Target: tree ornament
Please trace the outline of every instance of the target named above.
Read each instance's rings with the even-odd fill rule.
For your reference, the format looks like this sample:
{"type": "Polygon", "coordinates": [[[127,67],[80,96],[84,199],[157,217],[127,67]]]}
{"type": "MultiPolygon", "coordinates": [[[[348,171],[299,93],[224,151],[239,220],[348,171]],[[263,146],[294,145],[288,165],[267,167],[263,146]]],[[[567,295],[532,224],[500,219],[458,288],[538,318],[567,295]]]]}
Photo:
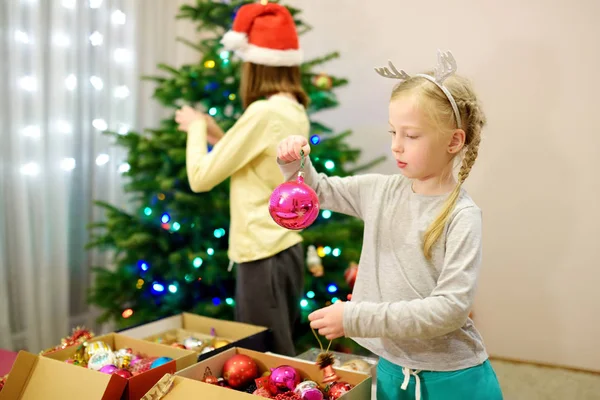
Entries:
{"type": "Polygon", "coordinates": [[[272,218],[278,225],[291,230],[301,230],[306,228],[312,224],[318,216],[320,207],[318,197],[314,190],[304,183],[304,152],[301,150],[301,164],[299,173],[296,181],[285,182],[277,187],[271,195],[269,203],[269,211],[272,218]]]}
{"type": "Polygon", "coordinates": [[[333,87],[333,82],[332,78],[328,75],[324,73],[320,73],[320,74],[314,76],[312,80],[313,85],[320,89],[325,90],[329,90],[333,87]]]}
{"type": "Polygon", "coordinates": [[[271,370],[271,374],[268,380],[268,387],[270,392],[274,395],[294,390],[301,380],[301,376],[296,369],[287,365],[283,365],[278,367],[271,370]]]}
{"type": "Polygon", "coordinates": [[[321,342],[315,330],[311,327],[313,333],[318,342],[322,352],[318,356],[316,362],[323,374],[323,383],[329,383],[334,382],[340,379],[337,375],[333,369],[333,365],[335,360],[335,356],[329,350],[333,341],[330,340],[327,350],[324,350],[321,342]]]}
{"type": "Polygon", "coordinates": [[[226,361],[223,367],[223,377],[231,387],[238,389],[247,385],[255,379],[258,375],[258,367],[255,361],[247,355],[236,354],[226,361]]]}

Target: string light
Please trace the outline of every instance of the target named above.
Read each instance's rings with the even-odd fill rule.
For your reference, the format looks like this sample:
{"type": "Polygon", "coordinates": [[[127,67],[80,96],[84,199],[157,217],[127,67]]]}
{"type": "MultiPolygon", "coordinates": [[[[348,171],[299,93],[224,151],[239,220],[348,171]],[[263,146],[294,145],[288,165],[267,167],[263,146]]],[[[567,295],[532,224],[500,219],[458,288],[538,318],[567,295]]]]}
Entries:
{"type": "Polygon", "coordinates": [[[104,153],[102,153],[97,156],[95,161],[97,166],[102,166],[108,163],[110,159],[109,155],[104,153]]]}
{"type": "Polygon", "coordinates": [[[58,46],[62,47],[66,47],[70,45],[70,38],[65,35],[61,33],[58,33],[53,36],[53,43],[58,46]]]}
{"type": "Polygon", "coordinates": [[[129,171],[130,169],[130,165],[127,163],[122,163],[118,168],[118,172],[123,173],[125,173],[129,171]]]}
{"type": "Polygon", "coordinates": [[[222,51],[219,56],[220,56],[221,59],[224,60],[228,58],[229,58],[230,54],[228,51],[222,51]]]}
{"type": "Polygon", "coordinates": [[[35,78],[31,76],[25,76],[19,79],[19,84],[21,88],[27,91],[32,92],[37,90],[37,82],[35,78]]]}
{"type": "Polygon", "coordinates": [[[212,301],[215,306],[219,306],[221,304],[221,300],[218,298],[216,297],[212,299],[212,301]]]}
{"type": "Polygon", "coordinates": [[[129,308],[129,309],[124,310],[122,314],[122,317],[126,319],[127,318],[131,317],[133,314],[133,310],[129,308]]]}
{"type": "Polygon", "coordinates": [[[151,216],[152,214],[152,209],[150,207],[146,207],[144,210],[144,214],[147,216],[151,216]]]}
{"type": "Polygon", "coordinates": [[[104,131],[108,129],[108,127],[107,123],[104,119],[98,118],[99,119],[94,119],[92,122],[92,126],[96,129],[100,131],[104,131]]]}
{"type": "Polygon", "coordinates": [[[320,137],[317,135],[312,135],[310,139],[310,140],[313,145],[318,145],[316,144],[320,143],[320,137]]]}
{"type": "Polygon", "coordinates": [[[300,302],[300,306],[303,308],[306,308],[308,305],[308,301],[306,299],[302,299],[300,302]]]}
{"type": "Polygon", "coordinates": [[[119,48],[115,50],[113,54],[114,60],[117,62],[127,62],[131,59],[131,55],[129,51],[127,49],[119,48]]]}
{"type": "Polygon", "coordinates": [[[164,213],[161,217],[161,222],[165,224],[169,222],[170,221],[170,217],[168,213],[164,213]]]}
{"type": "Polygon", "coordinates": [[[178,291],[178,287],[174,284],[170,284],[168,288],[171,293],[176,293],[178,291]]]}
{"type": "Polygon", "coordinates": [[[332,255],[335,257],[339,257],[341,254],[341,250],[338,248],[336,248],[332,251],[332,255]]]}
{"type": "Polygon", "coordinates": [[[94,31],[89,37],[90,44],[93,46],[98,46],[102,45],[103,41],[103,35],[97,31],[94,31]]]}
{"type": "Polygon", "coordinates": [[[232,93],[233,94],[231,94],[228,96],[229,100],[234,101],[236,99],[236,95],[232,93]]]}
{"type": "Polygon", "coordinates": [[[181,226],[178,222],[174,222],[172,225],[172,229],[175,231],[178,231],[179,230],[181,226]]]}
{"type": "Polygon", "coordinates": [[[214,60],[207,60],[204,64],[205,67],[210,69],[215,67],[216,64],[214,60]]]}
{"type": "Polygon", "coordinates": [[[62,6],[69,9],[74,9],[76,5],[76,0],[62,0],[62,6]]]}
{"type": "Polygon", "coordinates": [[[31,162],[22,166],[20,170],[22,174],[30,176],[35,176],[39,174],[40,170],[39,166],[37,163],[31,162]]]}
{"type": "Polygon", "coordinates": [[[325,255],[324,248],[321,246],[317,248],[317,253],[319,256],[320,257],[324,257],[325,255]]]}
{"type": "Polygon", "coordinates": [[[130,94],[128,87],[123,85],[124,86],[119,86],[114,89],[113,93],[115,98],[118,98],[123,99],[129,96],[130,94]]]}
{"type": "Polygon", "coordinates": [[[226,304],[232,306],[236,303],[235,302],[232,298],[227,298],[226,300],[226,304]]]}
{"type": "Polygon", "coordinates": [[[62,133],[68,134],[69,133],[72,131],[70,123],[64,120],[60,120],[56,122],[56,129],[62,133]]]}
{"type": "Polygon", "coordinates": [[[22,134],[27,137],[35,138],[39,138],[41,135],[40,127],[31,125],[26,127],[22,129],[22,134]]]}
{"type": "Polygon", "coordinates": [[[111,18],[112,23],[116,25],[124,25],[126,22],[126,16],[122,11],[118,10],[117,10],[112,13],[111,18]]]}
{"type": "Polygon", "coordinates": [[[200,266],[204,263],[203,262],[202,258],[198,257],[195,257],[193,261],[193,265],[196,269],[202,267],[200,266]]]}
{"type": "Polygon", "coordinates": [[[207,250],[207,254],[210,256],[214,255],[215,252],[213,248],[208,248],[207,250]]]}
{"type": "Polygon", "coordinates": [[[138,265],[141,270],[145,272],[146,271],[148,271],[149,267],[149,265],[144,261],[138,261],[138,265]]]}
{"type": "Polygon", "coordinates": [[[325,255],[329,255],[330,254],[332,250],[331,247],[327,246],[325,246],[323,250],[324,250],[325,255]]]}
{"type": "Polygon", "coordinates": [[[90,76],[90,82],[95,89],[99,91],[103,89],[104,85],[102,79],[96,76],[92,76],[91,78],[90,76]]]}
{"type": "Polygon", "coordinates": [[[218,228],[220,229],[215,229],[214,234],[214,235],[216,238],[220,238],[224,236],[225,234],[225,230],[222,228],[218,228]]]}
{"type": "Polygon", "coordinates": [[[75,89],[77,85],[77,79],[75,75],[73,74],[71,74],[65,78],[65,85],[67,89],[67,90],[71,91],[75,89]]]}
{"type": "Polygon", "coordinates": [[[154,282],[152,286],[152,288],[155,292],[160,293],[162,293],[165,289],[163,285],[157,282],[154,282]]]}
{"type": "Polygon", "coordinates": [[[331,299],[331,303],[336,303],[339,299],[336,297],[334,297],[331,299]]]}
{"type": "Polygon", "coordinates": [[[60,165],[61,169],[65,170],[66,171],[70,171],[74,169],[76,165],[76,160],[73,158],[65,158],[61,160],[60,165]]]}
{"type": "Polygon", "coordinates": [[[332,214],[330,210],[323,210],[322,212],[322,216],[324,219],[328,219],[330,218],[332,214]]]}
{"type": "Polygon", "coordinates": [[[142,288],[144,284],[144,280],[140,278],[137,282],[136,287],[138,290],[142,288]]]}
{"type": "Polygon", "coordinates": [[[124,124],[119,124],[118,133],[121,135],[127,135],[129,132],[130,127],[128,125],[124,124]]]}
{"type": "Polygon", "coordinates": [[[337,292],[338,289],[336,285],[334,284],[330,284],[327,289],[329,293],[333,293],[337,292]]]}
{"type": "Polygon", "coordinates": [[[333,161],[329,160],[327,160],[324,165],[326,169],[331,170],[335,168],[335,163],[333,161]]]}
{"type": "Polygon", "coordinates": [[[185,279],[187,282],[191,282],[195,279],[194,278],[191,274],[187,274],[186,276],[185,274],[185,279]]]}
{"type": "Polygon", "coordinates": [[[18,30],[16,30],[14,36],[15,40],[24,44],[29,44],[32,42],[31,41],[28,34],[22,31],[18,30]]]}
{"type": "Polygon", "coordinates": [[[308,291],[310,292],[307,292],[306,296],[310,299],[314,298],[315,297],[315,293],[312,291],[308,291]]]}
{"type": "Polygon", "coordinates": [[[209,114],[212,116],[215,116],[217,113],[217,109],[215,107],[211,107],[209,110],[209,114]]]}

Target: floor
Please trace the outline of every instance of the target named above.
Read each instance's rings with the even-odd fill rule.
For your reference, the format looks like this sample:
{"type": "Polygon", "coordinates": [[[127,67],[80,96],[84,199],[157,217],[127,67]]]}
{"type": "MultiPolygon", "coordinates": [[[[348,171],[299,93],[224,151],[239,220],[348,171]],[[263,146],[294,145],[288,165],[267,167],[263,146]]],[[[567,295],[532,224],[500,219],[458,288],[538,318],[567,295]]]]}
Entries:
{"type": "MultiPolygon", "coordinates": [[[[600,400],[600,374],[595,374],[568,370],[559,368],[545,367],[534,365],[494,360],[492,363],[503,391],[504,400],[600,400]]],[[[376,399],[375,392],[375,385],[373,385],[372,399],[376,399]]]]}
{"type": "Polygon", "coordinates": [[[545,367],[528,364],[514,363],[503,361],[492,361],[506,400],[600,400],[600,374],[595,374],[550,367],[545,367]]]}

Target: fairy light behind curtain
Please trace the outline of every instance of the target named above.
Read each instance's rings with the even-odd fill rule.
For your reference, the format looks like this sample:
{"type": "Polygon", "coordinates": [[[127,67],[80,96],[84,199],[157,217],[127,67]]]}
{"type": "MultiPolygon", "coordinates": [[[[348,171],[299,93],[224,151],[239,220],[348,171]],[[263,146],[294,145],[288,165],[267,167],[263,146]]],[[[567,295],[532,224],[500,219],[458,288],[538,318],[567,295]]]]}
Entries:
{"type": "Polygon", "coordinates": [[[27,349],[36,352],[56,344],[69,333],[74,324],[91,324],[92,318],[85,299],[90,280],[89,265],[104,265],[104,256],[88,253],[83,249],[88,239],[86,224],[101,217],[92,205],[93,200],[104,200],[127,207],[121,174],[128,169],[123,151],[110,146],[110,139],[100,133],[107,129],[125,134],[136,124],[139,77],[136,49],[136,15],[140,7],[137,0],[4,0],[0,2],[1,51],[0,144],[0,209],[2,217],[0,221],[0,348],[27,349]]]}

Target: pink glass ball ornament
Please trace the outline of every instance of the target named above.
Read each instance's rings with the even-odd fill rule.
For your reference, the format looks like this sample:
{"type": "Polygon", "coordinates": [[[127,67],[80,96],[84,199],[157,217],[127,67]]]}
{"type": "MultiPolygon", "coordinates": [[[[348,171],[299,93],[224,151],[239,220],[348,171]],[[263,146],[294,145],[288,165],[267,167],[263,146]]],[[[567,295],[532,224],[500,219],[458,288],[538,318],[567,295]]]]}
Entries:
{"type": "Polygon", "coordinates": [[[296,181],[285,182],[277,187],[271,195],[269,203],[269,212],[274,221],[279,225],[287,229],[294,230],[301,230],[310,226],[318,216],[320,208],[318,197],[314,190],[304,183],[304,177],[303,172],[300,172],[296,181]]]}

